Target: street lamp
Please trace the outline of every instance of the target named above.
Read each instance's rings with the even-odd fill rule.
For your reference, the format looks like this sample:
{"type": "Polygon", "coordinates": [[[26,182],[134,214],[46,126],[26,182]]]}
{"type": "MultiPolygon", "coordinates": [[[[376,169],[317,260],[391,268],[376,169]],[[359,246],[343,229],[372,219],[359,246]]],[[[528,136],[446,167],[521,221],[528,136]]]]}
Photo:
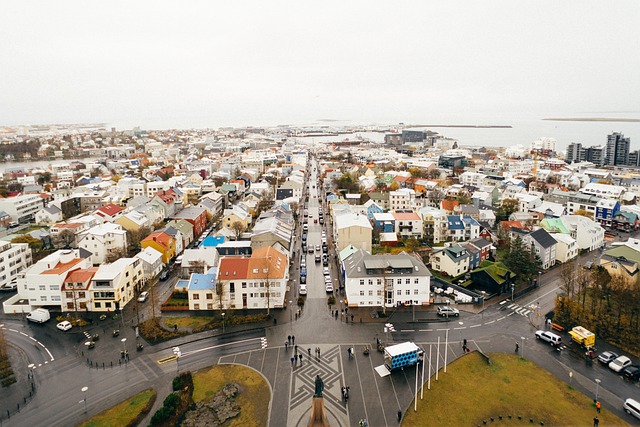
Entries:
{"type": "Polygon", "coordinates": [[[458,322],[460,326],[459,331],[460,335],[461,343],[463,342],[462,333],[461,334],[462,326],[465,324],[461,321],[458,322]]]}
{"type": "Polygon", "coordinates": [[[222,319],[222,323],[223,335],[225,332],[225,314],[227,314],[223,312],[224,313],[221,313],[222,319]]]}
{"type": "Polygon", "coordinates": [[[514,293],[515,285],[513,282],[511,285],[511,302],[515,301],[514,300],[514,293]]]}
{"type": "Polygon", "coordinates": [[[87,386],[83,386],[81,390],[83,393],[84,411],[85,415],[87,412],[87,402],[86,393],[88,389],[88,387],[87,386]]]}
{"type": "Polygon", "coordinates": [[[123,344],[123,348],[122,355],[126,362],[127,355],[126,344],[127,338],[122,338],[121,341],[123,344]]]}
{"type": "Polygon", "coordinates": [[[481,291],[482,297],[482,313],[481,315],[482,319],[484,315],[485,303],[485,296],[486,292],[485,291],[481,291]]]}
{"type": "Polygon", "coordinates": [[[28,365],[28,367],[30,370],[31,385],[32,391],[35,391],[35,371],[36,365],[32,363],[28,365]]]}
{"type": "Polygon", "coordinates": [[[538,278],[537,287],[540,287],[540,283],[541,275],[542,274],[540,270],[538,273],[538,278]]]}
{"type": "Polygon", "coordinates": [[[598,399],[599,386],[602,380],[599,379],[595,379],[596,385],[595,400],[597,403],[598,399]]]}
{"type": "Polygon", "coordinates": [[[522,347],[522,357],[524,360],[524,349],[525,339],[526,339],[525,337],[521,337],[522,347]]]}

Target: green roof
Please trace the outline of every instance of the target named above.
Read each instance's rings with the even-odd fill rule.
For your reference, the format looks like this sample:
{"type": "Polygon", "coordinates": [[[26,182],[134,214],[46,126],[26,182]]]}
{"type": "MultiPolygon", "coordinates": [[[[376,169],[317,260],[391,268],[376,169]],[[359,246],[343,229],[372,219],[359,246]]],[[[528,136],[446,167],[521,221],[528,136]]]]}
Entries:
{"type": "Polygon", "coordinates": [[[628,260],[633,262],[640,263],[640,251],[635,250],[625,245],[621,245],[619,246],[614,246],[604,252],[604,256],[605,255],[616,258],[623,257],[628,260]]]}
{"type": "Polygon", "coordinates": [[[499,284],[503,284],[506,280],[505,276],[509,273],[511,277],[515,277],[515,274],[506,267],[502,262],[496,262],[496,263],[486,260],[481,263],[481,267],[473,271],[470,273],[474,273],[484,271],[488,274],[499,284]]]}
{"type": "Polygon", "coordinates": [[[541,221],[540,225],[548,232],[555,232],[565,234],[570,234],[570,231],[566,227],[564,223],[561,218],[546,218],[541,221]]]}

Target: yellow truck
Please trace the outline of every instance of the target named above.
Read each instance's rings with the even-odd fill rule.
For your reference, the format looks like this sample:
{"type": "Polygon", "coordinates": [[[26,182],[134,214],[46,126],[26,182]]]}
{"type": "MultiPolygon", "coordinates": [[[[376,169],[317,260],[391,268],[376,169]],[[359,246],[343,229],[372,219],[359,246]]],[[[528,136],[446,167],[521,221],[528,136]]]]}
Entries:
{"type": "Polygon", "coordinates": [[[581,326],[575,326],[569,333],[569,334],[574,342],[575,342],[586,348],[591,348],[595,347],[595,341],[596,337],[595,334],[581,326]]]}

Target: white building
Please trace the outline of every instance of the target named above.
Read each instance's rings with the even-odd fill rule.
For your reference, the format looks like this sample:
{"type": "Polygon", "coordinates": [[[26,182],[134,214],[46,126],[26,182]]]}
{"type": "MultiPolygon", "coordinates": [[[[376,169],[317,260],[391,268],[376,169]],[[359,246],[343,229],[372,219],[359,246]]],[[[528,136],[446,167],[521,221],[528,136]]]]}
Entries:
{"type": "Polygon", "coordinates": [[[83,248],[92,253],[91,260],[94,265],[102,264],[109,261],[111,257],[127,255],[127,232],[121,225],[112,223],[106,222],[81,233],[77,238],[79,248],[83,248]]]}
{"type": "Polygon", "coordinates": [[[389,209],[392,211],[405,210],[412,209],[415,198],[415,191],[411,189],[404,188],[398,190],[389,192],[389,209]]]}
{"type": "Polygon", "coordinates": [[[562,218],[567,227],[570,231],[570,235],[576,240],[577,245],[580,250],[586,250],[590,251],[598,249],[604,245],[604,238],[605,230],[600,224],[586,217],[579,215],[567,215],[562,218]]]}
{"type": "Polygon", "coordinates": [[[13,197],[4,198],[0,198],[0,211],[4,211],[10,216],[12,221],[17,222],[24,223],[32,221],[39,210],[44,207],[44,203],[39,194],[26,194],[13,197]]]}
{"type": "Polygon", "coordinates": [[[556,252],[556,260],[562,263],[565,263],[577,257],[578,253],[578,246],[575,239],[569,235],[560,233],[555,233],[551,235],[557,241],[556,252]]]}
{"type": "Polygon", "coordinates": [[[344,273],[345,289],[347,300],[350,307],[380,307],[384,304],[388,307],[395,307],[401,304],[412,305],[429,305],[431,274],[422,261],[416,257],[405,252],[395,255],[371,255],[361,250],[356,250],[342,261],[342,268],[344,273]]]}
{"type": "Polygon", "coordinates": [[[135,257],[140,259],[142,262],[143,273],[146,280],[152,279],[158,276],[163,269],[164,265],[162,261],[162,253],[155,249],[149,246],[145,248],[140,252],[135,255],[135,257]]]}
{"type": "Polygon", "coordinates": [[[9,283],[13,279],[17,277],[18,273],[31,265],[32,261],[32,251],[27,243],[17,243],[13,244],[5,241],[0,241],[0,287],[1,287],[9,283]]]}
{"type": "Polygon", "coordinates": [[[144,281],[144,277],[142,261],[138,258],[121,258],[110,264],[101,265],[96,272],[92,279],[91,290],[91,311],[113,312],[122,308],[130,301],[135,298],[137,292],[142,288],[144,281]]]}

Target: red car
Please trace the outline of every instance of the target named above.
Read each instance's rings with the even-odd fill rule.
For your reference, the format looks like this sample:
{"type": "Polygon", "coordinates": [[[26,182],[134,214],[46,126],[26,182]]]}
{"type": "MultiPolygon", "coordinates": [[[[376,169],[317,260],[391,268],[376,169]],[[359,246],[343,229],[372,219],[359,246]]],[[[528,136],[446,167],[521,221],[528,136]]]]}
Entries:
{"type": "Polygon", "coordinates": [[[314,223],[318,224],[316,223],[318,223],[318,219],[316,219],[318,218],[314,219],[314,223]]]}

